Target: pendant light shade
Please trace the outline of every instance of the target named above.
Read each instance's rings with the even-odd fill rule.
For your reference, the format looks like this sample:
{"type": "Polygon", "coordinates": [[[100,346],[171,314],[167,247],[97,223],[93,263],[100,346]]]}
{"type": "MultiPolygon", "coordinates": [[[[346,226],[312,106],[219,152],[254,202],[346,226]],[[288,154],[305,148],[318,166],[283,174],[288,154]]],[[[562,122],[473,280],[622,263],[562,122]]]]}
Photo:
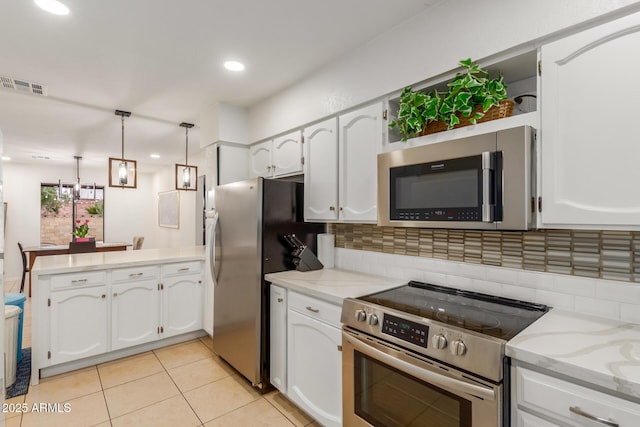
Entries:
{"type": "Polygon", "coordinates": [[[188,130],[194,126],[193,124],[184,122],[179,125],[185,128],[185,164],[175,164],[175,188],[179,190],[192,191],[197,191],[197,167],[188,164],[188,130]]]}
{"type": "Polygon", "coordinates": [[[109,185],[113,187],[130,188],[137,188],[137,161],[124,158],[124,119],[131,116],[130,112],[119,110],[115,110],[115,115],[120,116],[121,118],[121,158],[109,158],[109,185]]]}
{"type": "Polygon", "coordinates": [[[76,182],[74,185],[74,189],[73,194],[75,199],[79,199],[80,197],[80,189],[81,189],[79,173],[79,161],[83,158],[80,156],[73,156],[76,161],[76,182]]]}

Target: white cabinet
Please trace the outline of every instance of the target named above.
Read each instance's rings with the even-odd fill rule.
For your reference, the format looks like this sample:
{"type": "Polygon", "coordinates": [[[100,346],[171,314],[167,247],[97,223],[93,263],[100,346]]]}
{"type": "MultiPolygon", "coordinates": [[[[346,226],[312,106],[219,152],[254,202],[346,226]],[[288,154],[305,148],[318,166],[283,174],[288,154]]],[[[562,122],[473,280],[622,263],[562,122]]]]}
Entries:
{"type": "Polygon", "coordinates": [[[314,221],[349,221],[363,223],[375,223],[377,219],[377,156],[382,150],[383,136],[385,124],[383,118],[383,103],[379,102],[345,114],[338,117],[337,122],[335,118],[305,128],[305,220],[314,221]]]}
{"type": "Polygon", "coordinates": [[[249,178],[249,173],[248,156],[249,150],[247,146],[242,146],[234,144],[230,144],[218,143],[215,148],[216,170],[216,185],[221,185],[238,181],[244,180],[249,178]]]}
{"type": "Polygon", "coordinates": [[[50,293],[50,327],[49,331],[50,341],[50,364],[56,364],[104,353],[108,348],[107,325],[108,304],[107,297],[107,285],[103,285],[81,288],[55,291],[50,293]]]}
{"type": "Polygon", "coordinates": [[[305,150],[304,181],[304,217],[306,221],[333,221],[338,219],[338,149],[337,118],[332,118],[304,129],[305,150]]]}
{"type": "Polygon", "coordinates": [[[325,426],[342,426],[342,373],[341,334],[339,319],[340,307],[293,292],[288,292],[287,335],[287,397],[325,426]]]}
{"type": "Polygon", "coordinates": [[[514,378],[515,406],[513,413],[514,423],[519,427],[560,425],[564,426],[607,425],[616,425],[620,427],[634,427],[640,424],[640,406],[636,403],[577,384],[520,366],[516,366],[514,378]],[[540,418],[544,418],[546,423],[536,421],[540,418]],[[599,423],[593,420],[600,419],[599,423]]]}
{"type": "Polygon", "coordinates": [[[250,163],[250,175],[253,177],[261,176],[266,178],[293,175],[302,173],[302,139],[300,130],[266,141],[251,146],[249,151],[250,163]]]}
{"type": "Polygon", "coordinates": [[[144,343],[158,339],[160,322],[159,285],[157,276],[156,278],[139,279],[114,283],[111,288],[112,295],[111,310],[111,351],[144,343]]]}
{"type": "Polygon", "coordinates": [[[161,332],[164,338],[171,336],[200,329],[201,329],[203,324],[203,315],[204,287],[201,274],[200,272],[166,277],[164,274],[167,266],[163,266],[163,277],[161,287],[162,291],[163,321],[161,327],[161,332]]]}
{"type": "Polygon", "coordinates": [[[637,100],[640,96],[640,87],[635,83],[640,62],[640,56],[633,54],[640,44],[640,14],[634,14],[576,34],[541,47],[542,68],[541,83],[541,130],[539,134],[541,153],[541,194],[542,198],[541,227],[605,229],[640,229],[640,169],[637,164],[640,157],[640,145],[637,140],[637,100]]]}
{"type": "Polygon", "coordinates": [[[286,290],[272,284],[270,287],[270,367],[269,371],[270,375],[270,382],[283,394],[287,393],[286,385],[287,351],[287,311],[286,290]]]}

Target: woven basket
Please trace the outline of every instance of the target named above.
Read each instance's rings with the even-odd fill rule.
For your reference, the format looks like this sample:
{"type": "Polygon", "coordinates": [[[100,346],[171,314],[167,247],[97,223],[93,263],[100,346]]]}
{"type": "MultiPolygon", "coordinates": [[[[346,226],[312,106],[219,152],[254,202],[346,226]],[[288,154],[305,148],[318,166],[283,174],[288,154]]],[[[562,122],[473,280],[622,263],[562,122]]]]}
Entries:
{"type": "MultiPolygon", "coordinates": [[[[476,123],[480,123],[492,120],[508,117],[512,115],[514,104],[512,100],[504,99],[500,101],[498,106],[492,106],[481,118],[476,120],[476,123]]],[[[447,123],[440,121],[431,121],[427,125],[419,135],[422,136],[444,131],[448,130],[447,123]]],[[[453,129],[471,125],[470,118],[476,112],[481,112],[483,107],[479,104],[474,110],[470,117],[466,117],[458,113],[458,118],[460,119],[460,123],[454,126],[453,129]]]]}

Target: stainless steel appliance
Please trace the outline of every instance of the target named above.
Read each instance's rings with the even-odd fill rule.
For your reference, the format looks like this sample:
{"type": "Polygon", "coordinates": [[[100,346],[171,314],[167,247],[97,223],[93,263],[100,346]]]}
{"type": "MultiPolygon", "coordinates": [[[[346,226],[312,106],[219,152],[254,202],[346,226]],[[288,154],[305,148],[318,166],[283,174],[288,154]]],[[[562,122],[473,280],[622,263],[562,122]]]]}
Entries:
{"type": "Polygon", "coordinates": [[[385,153],[378,155],[378,225],[406,227],[524,230],[534,227],[534,184],[533,149],[534,131],[528,125],[496,132],[385,153]]]}
{"type": "Polygon", "coordinates": [[[289,246],[282,236],[293,234],[311,250],[316,251],[316,234],[324,232],[324,224],[304,223],[303,218],[303,183],[258,178],[219,186],[215,190],[215,206],[218,215],[215,236],[213,240],[213,276],[214,282],[213,309],[213,347],[216,353],[230,364],[256,387],[262,389],[268,387],[268,288],[264,280],[264,274],[287,270],[294,268],[289,246]]]}
{"type": "Polygon", "coordinates": [[[355,299],[346,299],[342,309],[343,335],[343,409],[344,427],[365,426],[496,427],[508,424],[509,394],[508,366],[509,360],[504,353],[506,342],[546,312],[547,306],[411,281],[408,285],[355,299]]]}

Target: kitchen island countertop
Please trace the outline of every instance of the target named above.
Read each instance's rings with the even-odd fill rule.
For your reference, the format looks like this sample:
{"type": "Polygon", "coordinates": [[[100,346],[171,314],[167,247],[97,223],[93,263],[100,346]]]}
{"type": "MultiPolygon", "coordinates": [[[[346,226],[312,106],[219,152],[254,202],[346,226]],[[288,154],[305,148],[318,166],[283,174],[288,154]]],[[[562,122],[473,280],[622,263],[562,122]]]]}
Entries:
{"type": "Polygon", "coordinates": [[[323,269],[307,272],[293,271],[265,274],[265,280],[293,291],[299,292],[335,304],[342,305],[343,299],[351,297],[358,297],[381,291],[406,284],[406,280],[389,278],[356,272],[336,269],[323,269]]]}
{"type": "Polygon", "coordinates": [[[159,263],[181,262],[195,260],[204,260],[204,246],[194,246],[190,247],[132,250],[109,252],[99,252],[64,255],[55,255],[37,258],[33,267],[33,273],[40,275],[99,270],[107,268],[130,267],[159,263]]]}
{"type": "Polygon", "coordinates": [[[529,363],[538,367],[583,381],[636,398],[640,398],[640,325],[577,313],[553,309],[531,325],[507,343],[506,354],[514,359],[529,363]]]}

